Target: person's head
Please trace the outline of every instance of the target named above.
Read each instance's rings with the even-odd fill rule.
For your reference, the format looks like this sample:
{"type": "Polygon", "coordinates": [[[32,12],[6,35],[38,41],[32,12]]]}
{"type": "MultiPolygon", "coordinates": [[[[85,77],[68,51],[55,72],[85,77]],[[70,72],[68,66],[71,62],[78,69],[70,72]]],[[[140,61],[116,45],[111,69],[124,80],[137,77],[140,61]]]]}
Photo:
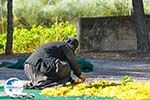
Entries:
{"type": "Polygon", "coordinates": [[[69,46],[73,51],[74,53],[77,48],[78,48],[79,44],[79,41],[75,38],[67,38],[63,41],[69,45],[69,46]]]}

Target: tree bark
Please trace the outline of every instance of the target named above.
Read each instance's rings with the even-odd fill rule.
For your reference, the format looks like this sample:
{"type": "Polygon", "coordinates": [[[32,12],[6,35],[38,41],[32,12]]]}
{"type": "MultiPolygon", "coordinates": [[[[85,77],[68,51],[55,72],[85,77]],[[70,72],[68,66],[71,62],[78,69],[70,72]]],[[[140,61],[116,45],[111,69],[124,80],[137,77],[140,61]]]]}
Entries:
{"type": "Polygon", "coordinates": [[[143,2],[142,0],[132,0],[133,9],[134,13],[133,11],[135,22],[136,31],[137,39],[137,47],[138,51],[142,52],[140,53],[145,53],[149,51],[150,50],[149,37],[148,32],[146,26],[147,28],[146,24],[144,11],[143,2]]]}
{"type": "Polygon", "coordinates": [[[13,8],[13,0],[7,0],[7,39],[5,53],[6,55],[11,54],[12,54],[13,40],[13,10],[12,12],[13,8]]]}

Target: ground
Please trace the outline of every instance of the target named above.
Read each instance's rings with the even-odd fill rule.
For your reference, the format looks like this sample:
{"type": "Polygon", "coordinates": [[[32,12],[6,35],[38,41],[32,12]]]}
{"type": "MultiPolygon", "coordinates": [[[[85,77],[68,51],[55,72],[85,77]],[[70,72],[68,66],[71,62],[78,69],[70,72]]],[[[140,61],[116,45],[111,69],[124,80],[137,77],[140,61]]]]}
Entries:
{"type": "MultiPolygon", "coordinates": [[[[117,81],[121,81],[122,79],[125,75],[129,75],[133,80],[150,81],[150,58],[149,54],[145,55],[143,55],[131,52],[103,52],[99,53],[95,52],[88,52],[86,53],[79,53],[78,56],[83,57],[90,61],[94,66],[94,71],[87,73],[83,73],[86,75],[87,79],[87,81],[100,80],[106,80],[117,81]]],[[[2,67],[1,69],[0,67],[0,85],[3,85],[6,79],[13,77],[17,77],[25,81],[28,81],[25,75],[23,70],[13,69],[6,68],[2,67]]],[[[5,55],[1,55],[0,58],[0,63],[4,61],[10,61],[15,62],[16,60],[17,59],[21,57],[27,57],[31,54],[29,53],[27,54],[21,54],[5,55]]]]}

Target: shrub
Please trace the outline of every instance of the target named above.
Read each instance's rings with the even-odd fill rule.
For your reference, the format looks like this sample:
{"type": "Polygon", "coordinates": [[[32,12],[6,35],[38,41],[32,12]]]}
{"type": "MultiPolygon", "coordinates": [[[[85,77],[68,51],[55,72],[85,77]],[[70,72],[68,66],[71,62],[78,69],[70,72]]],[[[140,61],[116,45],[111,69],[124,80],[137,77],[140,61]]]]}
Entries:
{"type": "MultiPolygon", "coordinates": [[[[51,26],[52,27],[46,27],[35,25],[33,25],[31,29],[27,29],[23,28],[22,29],[16,28],[14,28],[13,47],[13,52],[16,53],[16,52],[19,53],[31,52],[35,50],[38,46],[44,43],[46,43],[54,41],[61,41],[65,38],[70,37],[68,36],[72,37],[76,37],[76,30],[75,25],[71,24],[68,22],[61,22],[57,24],[56,23],[51,26]]],[[[3,53],[4,51],[5,44],[6,38],[6,34],[2,34],[1,36],[0,34],[0,44],[1,48],[0,49],[0,53],[3,53]]]]}

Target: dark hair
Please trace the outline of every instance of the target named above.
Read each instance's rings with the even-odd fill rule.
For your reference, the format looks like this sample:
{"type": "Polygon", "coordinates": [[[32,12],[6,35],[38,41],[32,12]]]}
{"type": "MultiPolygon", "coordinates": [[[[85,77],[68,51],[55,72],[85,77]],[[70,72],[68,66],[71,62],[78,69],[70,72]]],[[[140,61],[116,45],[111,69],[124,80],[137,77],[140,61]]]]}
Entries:
{"type": "Polygon", "coordinates": [[[79,44],[79,41],[75,38],[67,38],[63,41],[68,44],[70,48],[74,51],[76,50],[79,44]]]}

